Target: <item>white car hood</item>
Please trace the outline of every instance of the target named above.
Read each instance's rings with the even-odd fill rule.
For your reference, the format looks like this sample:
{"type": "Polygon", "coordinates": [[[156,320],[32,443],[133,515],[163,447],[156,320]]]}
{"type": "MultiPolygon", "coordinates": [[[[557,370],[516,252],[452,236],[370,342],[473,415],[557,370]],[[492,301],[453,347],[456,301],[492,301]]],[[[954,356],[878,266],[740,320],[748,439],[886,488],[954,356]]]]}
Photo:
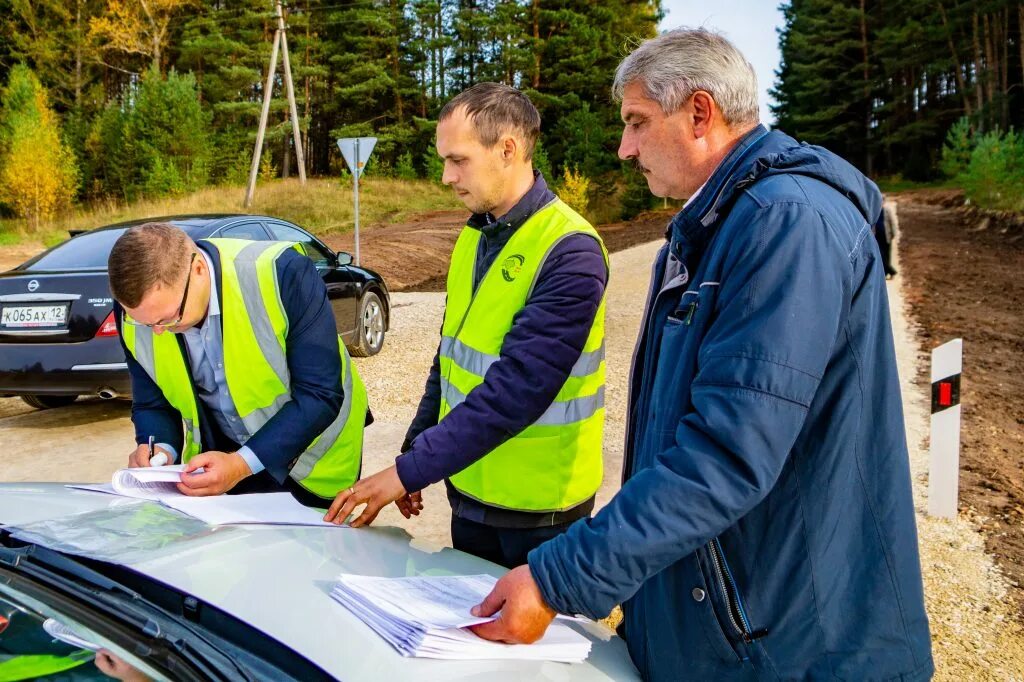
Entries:
{"type": "Polygon", "coordinates": [[[329,595],[338,573],[390,576],[487,573],[500,576],[505,569],[468,554],[415,541],[403,529],[392,527],[359,529],[311,527],[239,526],[208,529],[187,518],[169,533],[167,524],[178,522],[152,505],[113,496],[68,489],[59,483],[0,484],[0,525],[63,528],[69,540],[117,554],[114,561],[217,607],[275,638],[339,679],[382,681],[384,675],[411,675],[410,679],[447,680],[626,680],[639,678],[622,641],[600,624],[574,625],[594,642],[588,661],[575,665],[502,660],[440,661],[402,657],[329,595]],[[124,532],[146,526],[148,532],[124,532]],[[83,515],[71,521],[69,515],[83,515]]]}

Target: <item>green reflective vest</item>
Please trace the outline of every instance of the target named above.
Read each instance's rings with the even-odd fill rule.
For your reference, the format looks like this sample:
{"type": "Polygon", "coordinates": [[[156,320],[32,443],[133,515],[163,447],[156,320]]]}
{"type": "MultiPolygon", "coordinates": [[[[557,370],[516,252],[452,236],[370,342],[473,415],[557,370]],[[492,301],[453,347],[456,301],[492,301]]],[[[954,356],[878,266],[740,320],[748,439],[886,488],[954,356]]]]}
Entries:
{"type": "Polygon", "coordinates": [[[69,656],[47,655],[0,655],[0,682],[14,682],[37,679],[74,669],[89,661],[93,656],[92,651],[82,650],[75,655],[69,656]]]}
{"type": "MultiPolygon", "coordinates": [[[[220,253],[224,368],[228,389],[235,408],[249,434],[254,434],[290,400],[290,376],[286,356],[287,316],[278,294],[276,259],[288,248],[299,248],[292,242],[257,242],[233,239],[205,239],[220,253]]],[[[337,417],[296,460],[290,471],[291,478],[311,492],[321,497],[330,498],[354,483],[359,474],[367,400],[365,387],[340,337],[337,344],[341,360],[344,401],[337,417]]],[[[122,324],[122,331],[127,349],[160,388],[167,400],[182,416],[185,426],[184,462],[202,451],[197,401],[186,359],[176,335],[169,333],[155,334],[147,327],[122,324]]]]}
{"type": "MultiPolygon", "coordinates": [[[[535,512],[567,510],[594,496],[602,481],[602,445],[605,389],[604,334],[605,303],[603,298],[580,358],[552,404],[537,421],[450,479],[459,492],[492,506],[535,512]]],[[[468,226],[461,232],[453,252],[447,279],[447,300],[439,354],[442,401],[439,416],[441,420],[482,382],[489,366],[499,359],[505,335],[510,331],[516,314],[525,306],[548,254],[565,236],[580,233],[592,236],[600,243],[607,264],[607,253],[595,229],[562,201],[555,200],[536,213],[514,233],[481,281],[474,295],[473,277],[481,232],[468,226]]]]}

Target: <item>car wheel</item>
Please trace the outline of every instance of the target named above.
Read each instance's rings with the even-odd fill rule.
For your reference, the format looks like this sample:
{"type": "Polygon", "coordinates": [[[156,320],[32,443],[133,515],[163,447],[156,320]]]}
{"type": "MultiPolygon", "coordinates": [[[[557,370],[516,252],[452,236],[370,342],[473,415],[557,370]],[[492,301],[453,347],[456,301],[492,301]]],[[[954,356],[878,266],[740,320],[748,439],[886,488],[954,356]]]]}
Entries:
{"type": "Polygon", "coordinates": [[[32,407],[38,409],[46,409],[62,407],[72,404],[76,400],[78,396],[70,395],[26,395],[21,397],[23,401],[32,407]]]}
{"type": "Polygon", "coordinates": [[[379,352],[383,345],[385,332],[384,317],[384,307],[378,294],[371,292],[367,292],[360,301],[356,344],[351,350],[352,355],[363,357],[371,356],[379,352]]]}

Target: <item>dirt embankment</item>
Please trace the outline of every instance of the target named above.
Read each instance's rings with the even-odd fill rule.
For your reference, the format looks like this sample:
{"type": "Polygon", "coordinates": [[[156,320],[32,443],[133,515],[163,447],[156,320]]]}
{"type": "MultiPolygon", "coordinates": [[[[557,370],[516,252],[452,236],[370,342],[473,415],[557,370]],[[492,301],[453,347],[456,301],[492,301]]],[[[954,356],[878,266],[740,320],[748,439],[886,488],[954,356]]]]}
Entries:
{"type": "MultiPolygon", "coordinates": [[[[962,195],[952,191],[907,192],[897,196],[902,234],[900,251],[906,298],[919,325],[926,350],[958,337],[964,338],[964,359],[961,389],[962,409],[962,436],[960,490],[960,509],[977,515],[986,537],[986,548],[1015,585],[1013,591],[1019,611],[1024,617],[1024,400],[1024,372],[1020,366],[1024,355],[1024,220],[1017,216],[979,211],[963,206],[962,195]]],[[[924,391],[930,382],[928,359],[919,364],[918,384],[924,391]]]]}
{"type": "MultiPolygon", "coordinates": [[[[375,224],[360,232],[361,263],[380,273],[393,291],[442,291],[451,252],[459,232],[465,223],[468,214],[462,210],[449,211],[434,211],[418,215],[401,224],[375,224]]],[[[675,210],[645,212],[631,221],[602,225],[597,228],[610,252],[615,252],[661,238],[675,210]]],[[[352,234],[325,237],[326,243],[334,249],[352,253],[354,249],[354,238],[352,234]]]]}

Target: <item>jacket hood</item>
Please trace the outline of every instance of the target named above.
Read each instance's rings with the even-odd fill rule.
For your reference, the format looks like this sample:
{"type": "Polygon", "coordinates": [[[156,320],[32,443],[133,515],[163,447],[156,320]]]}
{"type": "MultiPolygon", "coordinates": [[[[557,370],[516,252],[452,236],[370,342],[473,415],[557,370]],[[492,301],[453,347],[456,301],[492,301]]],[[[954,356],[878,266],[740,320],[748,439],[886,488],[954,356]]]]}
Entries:
{"type": "Polygon", "coordinates": [[[760,144],[751,149],[751,156],[744,179],[749,182],[776,175],[789,174],[806,176],[832,186],[854,204],[869,224],[874,224],[881,210],[882,199],[878,186],[846,160],[822,147],[799,142],[779,131],[773,131],[765,135],[760,144]]]}
{"type": "Polygon", "coordinates": [[[709,179],[694,202],[679,212],[670,225],[667,236],[671,238],[673,231],[691,240],[702,242],[709,237],[720,212],[726,209],[742,190],[754,183],[772,176],[786,174],[801,175],[815,179],[834,188],[854,204],[867,222],[873,226],[881,210],[882,198],[876,185],[848,162],[823,147],[802,143],[779,131],[768,131],[761,124],[744,136],[729,153],[709,179]]]}

